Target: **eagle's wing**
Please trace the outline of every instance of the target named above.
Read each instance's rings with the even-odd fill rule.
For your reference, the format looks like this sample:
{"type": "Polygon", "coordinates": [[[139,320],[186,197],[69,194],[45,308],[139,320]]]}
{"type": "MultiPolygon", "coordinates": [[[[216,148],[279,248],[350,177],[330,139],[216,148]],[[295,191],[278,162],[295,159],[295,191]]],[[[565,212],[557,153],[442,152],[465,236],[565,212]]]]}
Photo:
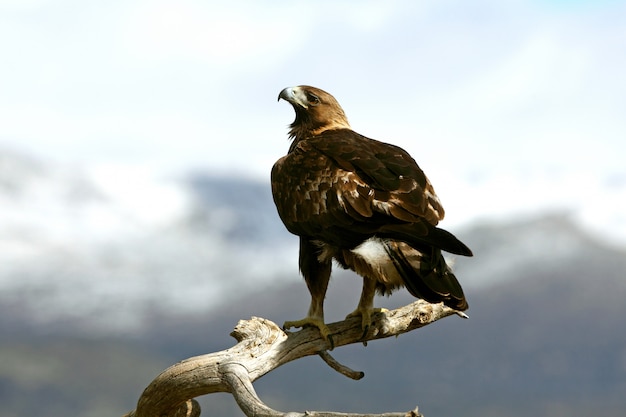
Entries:
{"type": "Polygon", "coordinates": [[[444,217],[444,210],[430,182],[411,156],[401,148],[364,137],[349,129],[325,131],[319,136],[300,141],[287,156],[278,161],[272,171],[273,195],[281,218],[291,233],[318,239],[341,246],[348,246],[361,243],[366,238],[373,235],[406,241],[411,244],[434,246],[450,252],[464,254],[470,250],[449,233],[434,226],[444,217]]]}
{"type": "Polygon", "coordinates": [[[392,219],[384,219],[385,223],[394,220],[404,222],[425,222],[435,225],[443,218],[445,213],[431,183],[412,157],[400,147],[367,138],[350,130],[343,129],[329,132],[309,140],[310,145],[333,161],[338,168],[337,175],[343,175],[340,185],[343,199],[360,214],[369,217],[375,212],[387,214],[392,219]]]}

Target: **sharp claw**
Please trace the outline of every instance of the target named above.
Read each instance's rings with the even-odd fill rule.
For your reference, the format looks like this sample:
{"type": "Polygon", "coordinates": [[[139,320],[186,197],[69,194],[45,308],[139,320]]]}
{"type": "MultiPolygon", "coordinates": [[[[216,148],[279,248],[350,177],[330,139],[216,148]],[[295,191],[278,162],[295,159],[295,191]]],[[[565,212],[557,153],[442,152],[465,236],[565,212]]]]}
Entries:
{"type": "Polygon", "coordinates": [[[368,324],[363,327],[363,332],[361,338],[361,339],[365,339],[368,333],[369,333],[370,325],[368,324]]]}

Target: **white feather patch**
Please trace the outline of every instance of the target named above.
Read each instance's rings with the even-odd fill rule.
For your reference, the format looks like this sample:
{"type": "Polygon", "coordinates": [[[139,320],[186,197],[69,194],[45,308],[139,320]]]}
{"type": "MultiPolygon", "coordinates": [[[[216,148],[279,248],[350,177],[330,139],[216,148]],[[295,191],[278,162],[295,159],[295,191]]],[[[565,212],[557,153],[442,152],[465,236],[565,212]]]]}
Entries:
{"type": "Polygon", "coordinates": [[[389,261],[389,257],[381,240],[381,239],[373,237],[368,239],[352,250],[352,252],[365,260],[369,263],[374,265],[389,261]]]}
{"type": "Polygon", "coordinates": [[[403,285],[403,281],[387,251],[383,242],[380,238],[373,237],[367,240],[352,250],[350,251],[369,265],[376,279],[387,286],[389,290],[403,285]]]}

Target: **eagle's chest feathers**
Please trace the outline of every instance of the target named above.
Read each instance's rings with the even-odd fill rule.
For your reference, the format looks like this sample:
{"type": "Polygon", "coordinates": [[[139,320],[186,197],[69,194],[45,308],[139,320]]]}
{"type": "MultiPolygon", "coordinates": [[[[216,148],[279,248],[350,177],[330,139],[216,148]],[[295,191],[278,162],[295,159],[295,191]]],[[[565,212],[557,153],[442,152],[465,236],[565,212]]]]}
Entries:
{"type": "Polygon", "coordinates": [[[366,240],[353,249],[341,249],[320,241],[315,241],[315,244],[321,249],[318,257],[319,261],[323,262],[335,259],[343,268],[353,270],[359,275],[375,279],[378,283],[377,287],[382,294],[388,294],[395,289],[404,285],[403,280],[396,268],[394,262],[389,255],[387,245],[390,244],[381,238],[373,237],[366,240]]]}

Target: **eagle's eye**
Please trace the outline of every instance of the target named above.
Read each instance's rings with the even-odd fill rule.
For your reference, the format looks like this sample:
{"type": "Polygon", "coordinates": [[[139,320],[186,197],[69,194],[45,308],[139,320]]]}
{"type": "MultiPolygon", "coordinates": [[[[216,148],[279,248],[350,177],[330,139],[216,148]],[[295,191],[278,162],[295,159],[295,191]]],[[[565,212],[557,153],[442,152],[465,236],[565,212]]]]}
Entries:
{"type": "Polygon", "coordinates": [[[310,105],[315,106],[320,104],[320,99],[315,95],[311,93],[308,93],[307,95],[307,99],[310,105]]]}

